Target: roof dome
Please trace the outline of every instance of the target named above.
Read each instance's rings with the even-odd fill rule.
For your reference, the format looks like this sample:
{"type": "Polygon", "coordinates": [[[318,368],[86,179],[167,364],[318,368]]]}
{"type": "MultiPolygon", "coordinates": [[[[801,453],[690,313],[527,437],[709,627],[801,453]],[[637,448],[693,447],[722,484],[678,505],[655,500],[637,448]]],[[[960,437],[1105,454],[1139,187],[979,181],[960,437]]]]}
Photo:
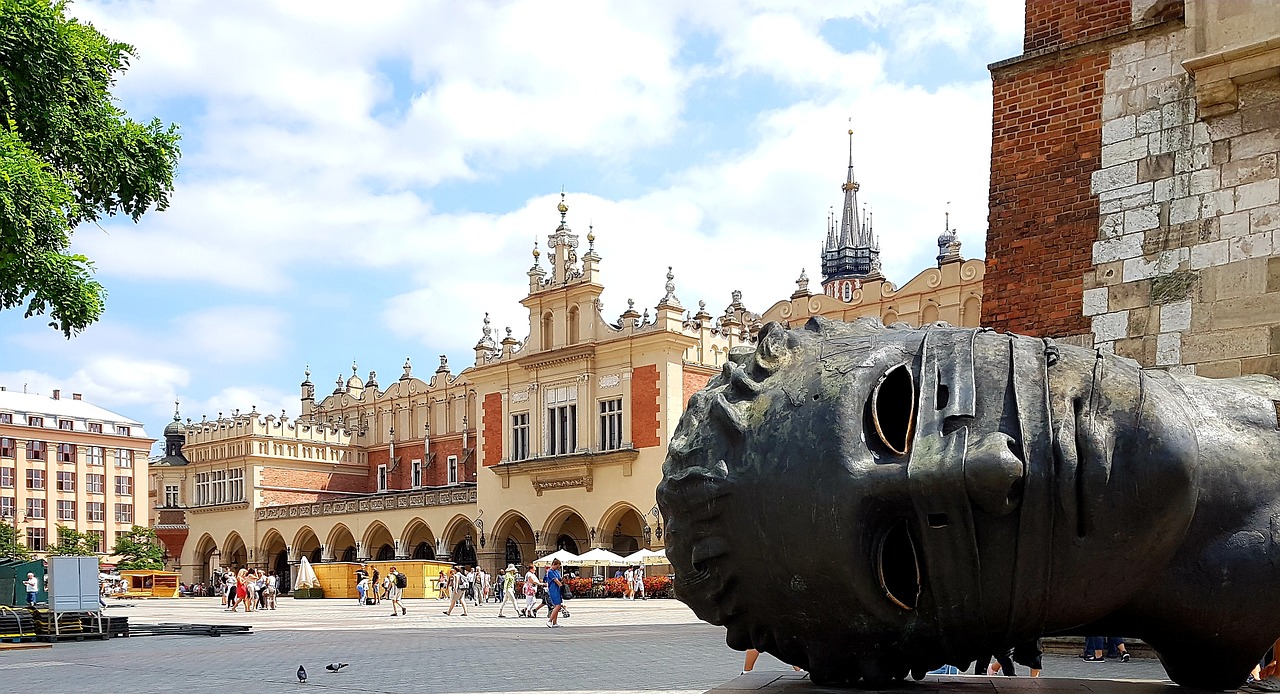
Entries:
{"type": "Polygon", "coordinates": [[[348,390],[355,389],[363,389],[364,383],[360,378],[356,372],[357,370],[357,365],[353,360],[352,367],[352,376],[346,380],[346,386],[348,390]]]}
{"type": "Polygon", "coordinates": [[[163,433],[166,437],[172,435],[181,436],[185,436],[185,428],[176,416],[175,419],[166,426],[163,433]]]}

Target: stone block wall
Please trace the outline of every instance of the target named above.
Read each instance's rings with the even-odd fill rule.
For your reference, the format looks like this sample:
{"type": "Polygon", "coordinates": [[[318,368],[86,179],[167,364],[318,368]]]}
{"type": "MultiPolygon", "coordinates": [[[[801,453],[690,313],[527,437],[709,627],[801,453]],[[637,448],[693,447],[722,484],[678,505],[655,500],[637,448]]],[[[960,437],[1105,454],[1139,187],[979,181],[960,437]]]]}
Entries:
{"type": "Polygon", "coordinates": [[[1276,162],[1280,149],[1280,80],[1273,76],[1238,85],[1238,107],[1224,114],[1204,116],[1197,104],[1195,78],[1184,70],[1181,62],[1189,57],[1190,32],[1177,23],[1170,30],[1112,48],[1102,104],[1102,157],[1090,184],[1100,210],[1097,239],[1092,245],[1092,268],[1084,273],[1083,314],[1089,318],[1096,347],[1135,359],[1141,364],[1221,377],[1253,373],[1280,375],[1280,182],[1276,162]]]}

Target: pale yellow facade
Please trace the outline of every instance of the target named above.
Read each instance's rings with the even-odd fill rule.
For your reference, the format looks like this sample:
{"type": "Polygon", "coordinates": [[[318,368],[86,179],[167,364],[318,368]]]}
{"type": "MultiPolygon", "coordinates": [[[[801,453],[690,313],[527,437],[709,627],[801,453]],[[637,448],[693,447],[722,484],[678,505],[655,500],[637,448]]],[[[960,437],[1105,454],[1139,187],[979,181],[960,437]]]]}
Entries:
{"type": "Polygon", "coordinates": [[[172,504],[158,503],[156,513],[167,536],[182,547],[172,565],[188,581],[202,581],[219,565],[255,565],[288,573],[302,557],[321,562],[443,558],[495,571],[509,563],[526,563],[561,547],[577,553],[600,547],[624,556],[640,548],[662,549],[666,536],[654,498],[667,445],[690,395],[721,370],[732,347],[754,345],[755,334],[770,319],[794,325],[815,314],[846,321],[865,314],[917,323],[934,319],[975,325],[981,302],[982,263],[949,256],[899,288],[881,279],[864,283],[846,300],[808,293],[805,282],[793,296],[760,315],[745,308],[737,291],[721,315],[713,316],[702,303],[687,312],[677,295],[675,272],[668,271],[658,304],[640,311],[632,305],[614,319],[601,314],[601,258],[589,233],[584,253],[566,221],[568,207],[560,203],[560,223],[535,253],[528,275],[526,339],[517,340],[509,327],[500,336],[485,317],[472,364],[454,375],[444,356],[429,381],[415,377],[407,360],[398,379],[383,389],[374,374],[336,379],[334,392],[317,401],[309,372],[301,387],[301,416],[295,421],[252,413],[178,426],[174,431],[183,454],[152,465],[158,489],[178,487],[172,504]],[[218,472],[218,483],[243,468],[244,487],[234,497],[200,495],[199,482],[218,472]]]}

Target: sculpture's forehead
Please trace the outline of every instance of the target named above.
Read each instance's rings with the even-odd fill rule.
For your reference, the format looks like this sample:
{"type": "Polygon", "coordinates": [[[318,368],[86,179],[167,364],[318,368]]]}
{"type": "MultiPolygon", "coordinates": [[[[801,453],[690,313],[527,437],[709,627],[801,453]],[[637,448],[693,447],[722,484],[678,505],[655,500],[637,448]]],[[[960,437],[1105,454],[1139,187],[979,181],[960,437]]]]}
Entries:
{"type": "Polygon", "coordinates": [[[918,352],[922,337],[915,333],[905,332],[898,334],[887,333],[872,335],[843,335],[824,337],[819,344],[819,360],[825,370],[846,374],[858,369],[870,368],[885,364],[896,364],[912,360],[918,352]]]}

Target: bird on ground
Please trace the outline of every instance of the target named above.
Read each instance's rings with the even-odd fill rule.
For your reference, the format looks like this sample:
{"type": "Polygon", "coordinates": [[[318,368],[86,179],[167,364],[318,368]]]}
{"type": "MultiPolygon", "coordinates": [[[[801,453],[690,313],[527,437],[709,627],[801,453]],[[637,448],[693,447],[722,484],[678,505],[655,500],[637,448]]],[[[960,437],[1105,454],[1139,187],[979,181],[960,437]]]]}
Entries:
{"type": "Polygon", "coordinates": [[[348,663],[331,663],[326,666],[326,670],[333,672],[338,672],[343,668],[348,666],[348,663]]]}
{"type": "Polygon", "coordinates": [[[307,674],[304,667],[301,664],[296,672],[299,683],[305,683],[307,679],[307,674]]]}

